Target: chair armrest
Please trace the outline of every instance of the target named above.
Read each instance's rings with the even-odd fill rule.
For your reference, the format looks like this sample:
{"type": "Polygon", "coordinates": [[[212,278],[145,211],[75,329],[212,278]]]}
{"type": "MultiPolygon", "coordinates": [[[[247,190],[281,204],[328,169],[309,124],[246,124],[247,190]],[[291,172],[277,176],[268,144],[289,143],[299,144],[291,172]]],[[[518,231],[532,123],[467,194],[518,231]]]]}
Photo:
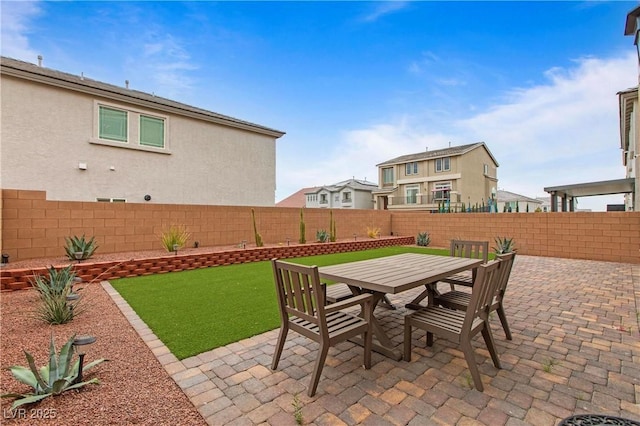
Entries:
{"type": "Polygon", "coordinates": [[[360,304],[373,303],[373,294],[360,294],[336,303],[331,304],[325,307],[325,312],[329,313],[343,309],[352,306],[360,304]]]}

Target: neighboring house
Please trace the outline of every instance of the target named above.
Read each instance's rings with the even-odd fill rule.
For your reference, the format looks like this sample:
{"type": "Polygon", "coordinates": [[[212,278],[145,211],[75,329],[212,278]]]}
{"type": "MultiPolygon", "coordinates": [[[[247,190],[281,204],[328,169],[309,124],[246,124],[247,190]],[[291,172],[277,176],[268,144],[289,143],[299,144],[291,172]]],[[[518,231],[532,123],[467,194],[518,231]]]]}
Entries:
{"type": "Polygon", "coordinates": [[[345,181],[339,182],[333,185],[318,187],[311,190],[306,193],[306,207],[311,208],[361,209],[373,209],[372,191],[377,189],[377,185],[371,182],[355,179],[350,179],[345,181]]]}
{"type": "Polygon", "coordinates": [[[549,196],[545,197],[536,197],[536,201],[537,200],[541,202],[540,206],[543,212],[550,212],[551,210],[551,201],[549,196]]]}
{"type": "Polygon", "coordinates": [[[640,132],[638,128],[638,123],[640,112],[638,105],[638,86],[618,93],[619,99],[620,123],[620,147],[623,151],[622,162],[625,169],[625,178],[632,179],[634,183],[632,192],[625,193],[624,199],[625,211],[640,210],[637,203],[640,203],[640,132]]]}
{"type": "Polygon", "coordinates": [[[464,207],[486,205],[498,186],[497,171],[498,163],[484,142],[470,144],[400,156],[377,165],[379,172],[379,188],[374,191],[375,209],[395,209],[437,211],[442,205],[458,212],[464,207]]]}
{"type": "Polygon", "coordinates": [[[229,205],[273,206],[275,202],[275,142],[285,133],[280,131],[131,89],[117,86],[54,70],[30,63],[1,57],[1,170],[2,188],[12,189],[45,190],[50,200],[229,205]]]}
{"type": "Polygon", "coordinates": [[[496,194],[497,206],[497,212],[535,212],[538,208],[542,211],[547,211],[543,209],[543,202],[536,198],[532,198],[511,192],[499,189],[496,194]]]}
{"type": "Polygon", "coordinates": [[[291,195],[280,201],[276,203],[276,207],[288,207],[299,208],[306,207],[306,193],[315,191],[321,187],[306,187],[308,188],[303,188],[291,195]]]}

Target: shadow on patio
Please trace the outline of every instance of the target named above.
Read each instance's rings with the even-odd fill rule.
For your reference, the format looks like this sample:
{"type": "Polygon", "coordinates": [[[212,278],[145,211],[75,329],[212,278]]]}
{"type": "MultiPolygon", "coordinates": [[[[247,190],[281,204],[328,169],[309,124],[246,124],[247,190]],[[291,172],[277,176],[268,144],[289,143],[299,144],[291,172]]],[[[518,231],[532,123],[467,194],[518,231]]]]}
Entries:
{"type": "MultiPolygon", "coordinates": [[[[474,390],[463,355],[453,343],[436,337],[433,348],[426,348],[424,332],[415,331],[412,362],[394,361],[374,352],[372,370],[366,371],[361,367],[362,349],[347,341],[330,350],[316,396],[310,399],[305,393],[318,349],[316,344],[291,332],[283,353],[278,371],[273,372],[269,368],[277,336],[276,330],[180,361],[171,355],[158,358],[165,368],[192,401],[209,424],[247,424],[296,425],[294,399],[305,424],[395,424],[426,425],[431,424],[554,425],[567,416],[584,413],[606,414],[640,420],[640,265],[524,256],[517,256],[505,299],[513,340],[507,341],[496,314],[490,321],[502,364],[501,371],[494,368],[480,335],[474,340],[485,392],[474,390]]],[[[403,306],[421,290],[416,290],[389,297],[398,308],[395,312],[378,306],[376,314],[401,349],[403,315],[409,312],[403,306]]],[[[148,343],[152,341],[148,327],[133,325],[148,343]]],[[[107,288],[130,319],[132,314],[113,290],[107,288]]]]}

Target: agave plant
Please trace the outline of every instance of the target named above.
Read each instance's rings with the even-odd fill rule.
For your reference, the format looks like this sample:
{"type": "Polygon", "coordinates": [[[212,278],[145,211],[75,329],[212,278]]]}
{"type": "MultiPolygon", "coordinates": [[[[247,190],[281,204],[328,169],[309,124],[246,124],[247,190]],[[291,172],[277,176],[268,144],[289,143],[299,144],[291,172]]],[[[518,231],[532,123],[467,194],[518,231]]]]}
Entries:
{"type": "MultiPolygon", "coordinates": [[[[3,398],[16,398],[12,405],[12,410],[22,405],[37,402],[47,397],[59,395],[68,390],[81,388],[88,384],[99,384],[98,378],[76,383],[78,376],[80,365],[79,359],[73,362],[73,345],[75,334],[70,338],[57,355],[52,333],[50,342],[49,357],[49,364],[38,369],[35,364],[33,356],[25,350],[25,354],[29,367],[17,366],[8,367],[15,379],[22,383],[30,386],[35,390],[31,393],[9,393],[0,395],[3,398]]],[[[99,359],[83,366],[83,372],[107,360],[99,359]]]]}
{"type": "Polygon", "coordinates": [[[492,248],[496,254],[503,254],[512,252],[515,248],[513,238],[511,238],[503,237],[505,238],[497,237],[495,239],[496,246],[492,248]]]}
{"type": "Polygon", "coordinates": [[[322,229],[323,230],[318,230],[316,233],[316,241],[319,242],[324,243],[328,241],[329,237],[329,236],[326,230],[322,229]]]}
{"type": "Polygon", "coordinates": [[[71,237],[65,237],[66,244],[65,249],[67,257],[71,260],[85,260],[91,257],[95,251],[98,247],[95,242],[95,237],[92,237],[88,242],[85,238],[85,234],[80,237],[75,236],[71,237]]]}
{"type": "Polygon", "coordinates": [[[418,246],[422,246],[427,247],[430,243],[430,236],[428,232],[419,232],[416,239],[416,243],[418,246]]]}

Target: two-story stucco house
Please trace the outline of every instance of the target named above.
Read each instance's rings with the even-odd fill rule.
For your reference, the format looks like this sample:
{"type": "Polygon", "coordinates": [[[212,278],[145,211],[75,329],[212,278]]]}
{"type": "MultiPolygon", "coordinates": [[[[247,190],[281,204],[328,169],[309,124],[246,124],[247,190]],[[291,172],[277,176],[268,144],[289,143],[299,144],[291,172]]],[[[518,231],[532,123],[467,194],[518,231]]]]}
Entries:
{"type": "Polygon", "coordinates": [[[44,190],[50,200],[190,204],[274,206],[275,202],[275,143],[284,133],[280,131],[138,91],[105,83],[8,58],[2,57],[0,78],[2,119],[0,144],[1,188],[11,189],[44,190]]]}
{"type": "Polygon", "coordinates": [[[378,186],[374,183],[363,180],[354,179],[350,179],[327,186],[316,187],[305,193],[307,208],[328,208],[351,209],[373,209],[373,204],[372,193],[378,186]]]}
{"type": "Polygon", "coordinates": [[[375,208],[436,211],[444,205],[453,211],[460,211],[463,207],[488,205],[488,200],[495,196],[497,185],[497,171],[498,163],[484,142],[470,144],[400,156],[377,165],[379,172],[379,188],[374,191],[375,208]]]}

